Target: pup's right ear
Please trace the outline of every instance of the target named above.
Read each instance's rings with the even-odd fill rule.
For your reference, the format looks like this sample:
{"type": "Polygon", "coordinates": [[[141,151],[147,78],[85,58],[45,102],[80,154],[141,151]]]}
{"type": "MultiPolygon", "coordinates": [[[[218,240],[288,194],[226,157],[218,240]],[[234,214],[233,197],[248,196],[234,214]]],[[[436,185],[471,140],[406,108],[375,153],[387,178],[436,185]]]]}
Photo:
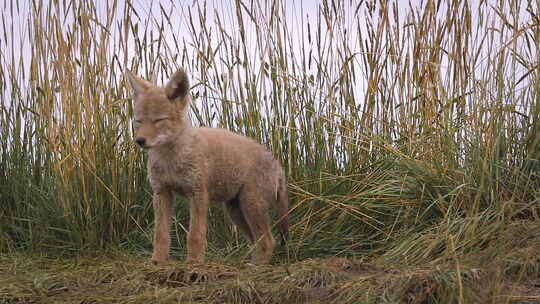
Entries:
{"type": "Polygon", "coordinates": [[[141,78],[130,71],[126,69],[125,73],[131,85],[134,90],[136,96],[150,88],[153,85],[151,83],[141,78]]]}
{"type": "Polygon", "coordinates": [[[183,69],[179,69],[178,71],[174,73],[169,81],[165,87],[165,94],[169,100],[174,101],[179,98],[183,99],[189,92],[190,86],[188,77],[186,73],[183,69]]]}

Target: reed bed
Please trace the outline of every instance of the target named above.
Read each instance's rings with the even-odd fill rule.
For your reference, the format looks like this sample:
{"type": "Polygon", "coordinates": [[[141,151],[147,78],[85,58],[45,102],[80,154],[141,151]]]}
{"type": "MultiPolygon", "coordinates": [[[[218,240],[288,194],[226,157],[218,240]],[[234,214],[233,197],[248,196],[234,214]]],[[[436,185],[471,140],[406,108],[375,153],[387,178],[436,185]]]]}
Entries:
{"type": "MultiPolygon", "coordinates": [[[[235,1],[215,9],[204,0],[181,5],[172,1],[145,6],[133,1],[33,1],[27,5],[16,0],[3,2],[0,56],[0,251],[37,250],[64,254],[117,246],[147,254],[151,244],[152,217],[149,185],[146,178],[145,155],[133,144],[131,92],[122,72],[127,68],[160,84],[181,65],[192,76],[192,120],[195,125],[222,127],[254,138],[271,149],[287,169],[291,202],[291,239],[287,250],[280,251],[277,260],[285,263],[314,257],[365,256],[389,265],[417,265],[452,261],[458,275],[462,261],[481,264],[496,259],[502,276],[538,278],[540,244],[539,223],[540,92],[538,66],[540,35],[537,3],[518,1],[425,1],[416,6],[391,1],[365,2],[322,0],[314,8],[291,15],[293,7],[309,4],[276,0],[235,1]],[[517,247],[527,258],[515,257],[517,247]]],[[[209,242],[211,259],[243,259],[246,254],[245,244],[218,205],[211,208],[209,242]]],[[[185,255],[184,237],[187,209],[180,201],[175,216],[174,255],[185,255]]],[[[460,289],[459,277],[452,277],[453,290],[460,289]]]]}

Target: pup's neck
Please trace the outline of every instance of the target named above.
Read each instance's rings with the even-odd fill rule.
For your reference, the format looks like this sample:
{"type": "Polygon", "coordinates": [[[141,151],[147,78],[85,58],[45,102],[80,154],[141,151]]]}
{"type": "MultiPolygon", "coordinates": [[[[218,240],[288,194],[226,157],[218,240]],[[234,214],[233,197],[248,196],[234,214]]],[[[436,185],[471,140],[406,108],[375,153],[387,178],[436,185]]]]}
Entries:
{"type": "Polygon", "coordinates": [[[188,152],[191,148],[191,141],[193,140],[193,136],[195,128],[192,127],[191,124],[185,124],[181,131],[174,137],[174,140],[172,140],[159,146],[149,149],[148,154],[150,158],[166,160],[174,159],[174,156],[182,151],[182,153],[188,152]]]}

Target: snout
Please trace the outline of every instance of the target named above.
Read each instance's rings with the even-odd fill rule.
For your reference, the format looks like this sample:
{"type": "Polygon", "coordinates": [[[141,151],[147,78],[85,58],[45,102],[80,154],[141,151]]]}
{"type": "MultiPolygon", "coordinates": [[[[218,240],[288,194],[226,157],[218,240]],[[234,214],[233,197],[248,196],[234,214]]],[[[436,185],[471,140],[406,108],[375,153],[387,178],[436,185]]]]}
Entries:
{"type": "Polygon", "coordinates": [[[144,137],[139,137],[135,139],[135,141],[140,147],[145,148],[146,148],[147,141],[146,140],[144,137]]]}

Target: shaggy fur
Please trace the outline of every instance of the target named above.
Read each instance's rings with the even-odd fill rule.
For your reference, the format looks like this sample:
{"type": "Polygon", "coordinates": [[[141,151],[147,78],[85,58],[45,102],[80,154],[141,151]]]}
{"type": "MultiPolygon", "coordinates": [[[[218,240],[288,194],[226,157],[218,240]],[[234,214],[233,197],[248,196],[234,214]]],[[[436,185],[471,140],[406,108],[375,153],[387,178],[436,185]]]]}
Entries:
{"type": "Polygon", "coordinates": [[[174,194],[178,194],[189,198],[190,220],[187,238],[188,251],[187,262],[194,263],[203,263],[206,243],[208,205],[210,201],[224,202],[232,220],[237,226],[255,246],[252,256],[252,262],[258,264],[269,263],[275,243],[272,236],[269,218],[269,208],[273,205],[276,209],[279,219],[278,226],[284,244],[288,234],[288,202],[286,178],[278,161],[261,145],[248,138],[217,128],[193,128],[187,116],[190,100],[189,81],[185,72],[181,68],[172,77],[164,88],[157,87],[128,71],[127,76],[134,90],[134,115],[135,141],[143,148],[148,150],[148,169],[150,182],[153,190],[153,204],[155,216],[154,248],[152,258],[153,263],[165,262],[169,257],[171,217],[174,194]]]}

